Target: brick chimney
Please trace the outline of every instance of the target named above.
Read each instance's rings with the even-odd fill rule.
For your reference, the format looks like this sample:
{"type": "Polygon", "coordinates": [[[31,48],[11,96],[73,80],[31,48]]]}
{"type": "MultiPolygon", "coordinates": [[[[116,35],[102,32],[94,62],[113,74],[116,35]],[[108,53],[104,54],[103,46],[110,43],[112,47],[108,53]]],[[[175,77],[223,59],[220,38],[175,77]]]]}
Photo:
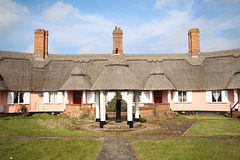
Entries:
{"type": "Polygon", "coordinates": [[[35,31],[34,49],[34,56],[35,54],[36,58],[39,58],[44,59],[48,54],[48,31],[43,29],[38,29],[36,30],[35,31]]]}
{"type": "Polygon", "coordinates": [[[189,30],[188,33],[189,49],[189,53],[190,53],[192,57],[198,57],[200,53],[200,32],[198,28],[193,28],[189,30]]]}
{"type": "Polygon", "coordinates": [[[112,52],[113,56],[115,54],[119,54],[123,55],[122,42],[122,37],[123,33],[120,27],[115,26],[115,30],[113,30],[113,48],[112,52]]]}

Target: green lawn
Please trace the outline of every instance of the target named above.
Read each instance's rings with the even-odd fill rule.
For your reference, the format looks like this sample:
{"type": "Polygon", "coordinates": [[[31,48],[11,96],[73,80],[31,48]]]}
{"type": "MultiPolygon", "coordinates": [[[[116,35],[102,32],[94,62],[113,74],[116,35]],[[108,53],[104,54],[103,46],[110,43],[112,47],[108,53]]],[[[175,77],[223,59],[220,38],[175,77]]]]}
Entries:
{"type": "Polygon", "coordinates": [[[0,159],[28,159],[32,160],[39,159],[45,160],[46,159],[70,159],[68,160],[77,159],[88,159],[86,160],[96,159],[98,154],[100,150],[100,148],[103,143],[103,141],[93,140],[71,139],[67,140],[59,140],[61,139],[55,140],[18,140],[4,139],[0,139],[0,159]]]}
{"type": "Polygon", "coordinates": [[[67,129],[71,126],[74,122],[70,120],[72,119],[60,118],[52,116],[48,116],[44,118],[40,118],[45,116],[43,114],[43,116],[23,117],[0,117],[0,136],[101,136],[101,133],[86,131],[77,131],[67,129]]]}
{"type": "Polygon", "coordinates": [[[198,120],[198,121],[190,130],[186,135],[187,136],[222,136],[227,137],[236,136],[240,136],[240,121],[236,120],[205,120],[201,119],[203,120],[198,120]]]}
{"type": "Polygon", "coordinates": [[[179,160],[177,159],[183,160],[206,159],[227,160],[225,159],[231,160],[231,159],[235,160],[240,159],[239,149],[240,147],[240,141],[229,141],[207,140],[199,140],[181,139],[175,140],[177,139],[168,139],[164,140],[133,140],[134,146],[138,155],[141,160],[151,160],[170,159],[179,160]]]}

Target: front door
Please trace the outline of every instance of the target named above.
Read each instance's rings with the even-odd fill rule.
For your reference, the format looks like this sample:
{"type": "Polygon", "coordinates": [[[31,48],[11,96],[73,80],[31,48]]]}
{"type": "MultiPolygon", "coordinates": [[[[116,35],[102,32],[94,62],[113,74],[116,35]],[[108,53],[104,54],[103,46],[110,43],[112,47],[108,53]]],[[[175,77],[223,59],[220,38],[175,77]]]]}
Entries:
{"type": "Polygon", "coordinates": [[[82,92],[80,91],[74,91],[74,104],[81,104],[82,96],[82,92]]]}
{"type": "Polygon", "coordinates": [[[154,103],[162,103],[162,91],[154,91],[154,103]]]}

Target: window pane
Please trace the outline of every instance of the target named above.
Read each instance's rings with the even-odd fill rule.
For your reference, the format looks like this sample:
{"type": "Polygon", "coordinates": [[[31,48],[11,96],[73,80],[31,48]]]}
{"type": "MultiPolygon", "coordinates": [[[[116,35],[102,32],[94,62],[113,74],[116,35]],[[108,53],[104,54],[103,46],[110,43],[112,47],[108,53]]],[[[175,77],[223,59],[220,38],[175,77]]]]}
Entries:
{"type": "Polygon", "coordinates": [[[219,96],[217,100],[218,102],[222,102],[222,98],[221,91],[217,91],[219,96]]]}
{"type": "Polygon", "coordinates": [[[186,92],[182,92],[183,94],[183,101],[181,102],[187,102],[187,96],[186,92]]]}
{"type": "Polygon", "coordinates": [[[49,92],[49,102],[52,103],[57,103],[57,92],[49,92]]]}
{"type": "Polygon", "coordinates": [[[217,102],[215,96],[216,98],[216,91],[212,91],[212,102],[217,102]]]}
{"type": "Polygon", "coordinates": [[[23,99],[24,93],[19,93],[19,103],[24,103],[23,99]]]}
{"type": "Polygon", "coordinates": [[[182,96],[182,92],[178,92],[179,100],[179,102],[182,102],[182,98],[183,100],[182,96]]]}
{"type": "Polygon", "coordinates": [[[17,103],[18,105],[18,92],[14,92],[14,103],[17,103]]]}

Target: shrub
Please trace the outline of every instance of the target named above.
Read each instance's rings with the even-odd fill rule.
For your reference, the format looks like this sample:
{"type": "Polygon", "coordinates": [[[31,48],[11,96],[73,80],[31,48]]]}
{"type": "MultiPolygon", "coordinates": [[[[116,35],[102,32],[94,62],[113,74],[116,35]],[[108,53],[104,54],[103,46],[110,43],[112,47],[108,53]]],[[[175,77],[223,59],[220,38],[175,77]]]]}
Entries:
{"type": "Polygon", "coordinates": [[[21,112],[23,116],[27,116],[28,114],[27,107],[24,105],[22,105],[20,109],[21,112]]]}
{"type": "MultiPolygon", "coordinates": [[[[117,99],[116,101],[116,96],[114,96],[114,97],[111,101],[107,102],[107,111],[111,112],[115,112],[116,110],[116,105],[117,99]]],[[[126,101],[122,99],[121,102],[121,111],[127,111],[127,102],[126,101]]]]}

